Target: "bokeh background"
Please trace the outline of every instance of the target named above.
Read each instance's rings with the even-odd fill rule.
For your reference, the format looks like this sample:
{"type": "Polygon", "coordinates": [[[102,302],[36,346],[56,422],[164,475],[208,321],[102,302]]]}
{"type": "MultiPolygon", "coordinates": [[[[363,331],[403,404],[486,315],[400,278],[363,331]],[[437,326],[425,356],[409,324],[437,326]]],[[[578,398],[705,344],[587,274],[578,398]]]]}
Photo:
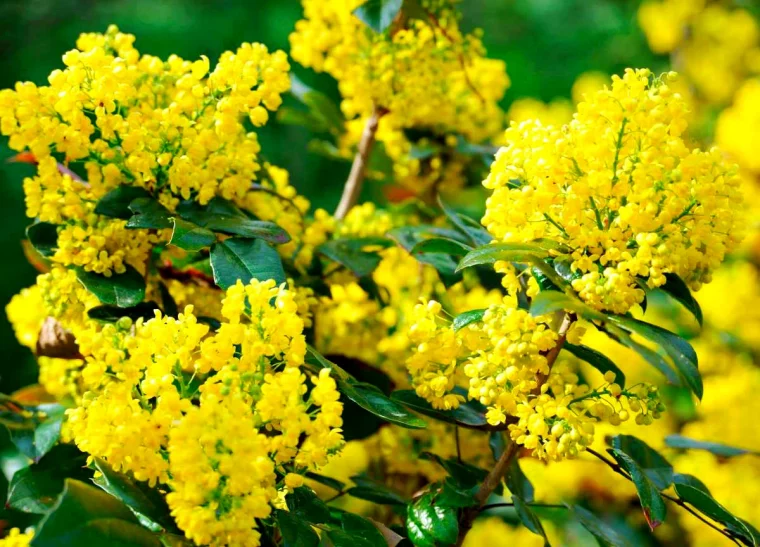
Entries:
{"type": "MultiPolygon", "coordinates": [[[[298,0],[0,0],[0,88],[12,87],[17,80],[44,84],[49,73],[62,65],[61,54],[72,48],[80,32],[103,31],[112,23],[137,36],[137,49],[163,57],[173,53],[192,60],[204,54],[212,59],[246,41],[258,41],[288,51],[288,36],[302,12],[298,0]]],[[[652,55],[636,22],[637,0],[464,0],[461,5],[464,29],[483,28],[489,56],[505,60],[512,84],[503,101],[505,109],[516,99],[530,96],[546,101],[568,96],[577,75],[590,70],[619,74],[627,66],[648,67],[656,71],[667,69],[667,58],[652,55]]],[[[287,167],[296,188],[310,198],[316,207],[335,208],[349,165],[305,152],[310,134],[304,128],[270,123],[258,132],[266,159],[287,167]]],[[[25,227],[32,221],[24,215],[22,180],[34,170],[30,165],[5,162],[12,155],[4,139],[0,139],[0,246],[4,251],[0,273],[0,303],[4,307],[14,293],[33,283],[36,272],[26,263],[21,246],[25,227]]],[[[4,312],[0,314],[0,391],[7,393],[36,380],[36,370],[30,352],[16,342],[4,312]]],[[[328,77],[294,66],[293,71],[304,81],[337,99],[336,84],[328,77]]],[[[365,198],[375,197],[371,185],[365,198]]]]}

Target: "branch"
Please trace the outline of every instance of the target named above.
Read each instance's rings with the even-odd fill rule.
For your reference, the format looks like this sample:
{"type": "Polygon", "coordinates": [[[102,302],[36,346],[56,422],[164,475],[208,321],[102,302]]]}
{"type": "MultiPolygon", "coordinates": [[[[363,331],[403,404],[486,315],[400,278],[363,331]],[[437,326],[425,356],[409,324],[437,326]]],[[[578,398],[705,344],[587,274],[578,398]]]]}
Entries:
{"type": "Polygon", "coordinates": [[[344,187],[342,197],[334,213],[335,219],[342,220],[358,200],[362,187],[365,176],[368,160],[373,147],[380,117],[387,112],[376,107],[366,122],[349,175],[344,187]]]}
{"type": "MultiPolygon", "coordinates": [[[[492,493],[501,482],[503,477],[519,451],[519,445],[510,439],[506,448],[492,469],[486,477],[475,496],[476,506],[465,509],[461,514],[459,522],[459,535],[455,545],[459,547],[463,544],[465,537],[471,528],[475,519],[492,493]]],[[[573,314],[564,313],[558,332],[557,344],[545,354],[549,370],[556,360],[565,342],[570,327],[576,318],[573,314]]],[[[538,395],[547,376],[540,374],[533,394],[538,395]]]]}
{"type": "MultiPolygon", "coordinates": [[[[720,533],[732,540],[736,544],[740,545],[730,532],[719,527],[705,518],[690,507],[681,499],[662,492],[661,496],[681,507],[701,521],[720,533]]],[[[608,466],[614,471],[633,483],[631,476],[627,474],[619,464],[609,459],[600,453],[590,448],[586,448],[586,452],[593,455],[608,466]]]]}

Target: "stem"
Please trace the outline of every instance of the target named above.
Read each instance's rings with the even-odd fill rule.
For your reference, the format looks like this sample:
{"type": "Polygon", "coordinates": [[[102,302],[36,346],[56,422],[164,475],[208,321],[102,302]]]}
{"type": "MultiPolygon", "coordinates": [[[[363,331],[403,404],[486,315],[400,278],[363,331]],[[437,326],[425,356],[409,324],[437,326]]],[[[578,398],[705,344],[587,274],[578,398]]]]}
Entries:
{"type": "MultiPolygon", "coordinates": [[[[709,521],[686,504],[683,500],[665,493],[661,492],[662,497],[670,501],[683,508],[698,519],[712,528],[730,539],[735,543],[742,545],[727,531],[722,529],[713,523],[709,521]]],[[[590,448],[586,448],[586,452],[590,453],[608,466],[614,471],[628,480],[632,482],[632,478],[626,473],[620,465],[615,462],[610,460],[598,452],[590,448]]]]}
{"type": "MultiPolygon", "coordinates": [[[[514,440],[509,440],[506,448],[481,485],[474,498],[476,503],[474,507],[467,508],[462,511],[459,521],[459,535],[455,546],[459,547],[463,544],[465,537],[471,528],[474,521],[490,496],[500,483],[507,470],[519,451],[519,446],[514,440]]],[[[554,347],[545,354],[549,370],[556,360],[565,342],[570,327],[577,317],[573,314],[564,313],[558,332],[558,339],[554,347]]],[[[532,391],[536,395],[540,393],[541,387],[548,377],[540,373],[538,377],[537,387],[532,391]]]]}
{"type": "Polygon", "coordinates": [[[379,118],[385,113],[377,108],[375,108],[367,121],[360,139],[355,157],[339,203],[334,214],[335,218],[339,220],[343,219],[350,210],[356,203],[360,195],[365,175],[368,160],[375,141],[375,137],[378,128],[379,118]]]}

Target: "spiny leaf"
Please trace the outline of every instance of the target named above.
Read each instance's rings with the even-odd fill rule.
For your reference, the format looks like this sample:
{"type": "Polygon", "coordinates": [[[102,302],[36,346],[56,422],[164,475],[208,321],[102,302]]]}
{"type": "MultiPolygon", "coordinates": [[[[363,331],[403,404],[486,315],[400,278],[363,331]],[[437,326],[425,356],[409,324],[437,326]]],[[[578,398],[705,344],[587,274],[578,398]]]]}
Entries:
{"type": "Polygon", "coordinates": [[[189,251],[197,251],[210,246],[216,241],[216,236],[211,230],[201,227],[177,217],[172,217],[173,230],[170,242],[170,244],[189,251]]]}

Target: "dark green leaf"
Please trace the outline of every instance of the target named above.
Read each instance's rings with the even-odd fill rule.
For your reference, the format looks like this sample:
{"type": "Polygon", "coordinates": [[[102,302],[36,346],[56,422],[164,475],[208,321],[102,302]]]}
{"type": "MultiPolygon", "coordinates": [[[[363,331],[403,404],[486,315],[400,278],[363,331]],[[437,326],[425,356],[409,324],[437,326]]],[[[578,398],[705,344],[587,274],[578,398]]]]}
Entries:
{"type": "Polygon", "coordinates": [[[709,495],[711,495],[709,490],[705,484],[697,478],[691,475],[687,474],[683,474],[675,473],[673,476],[673,484],[679,484],[689,486],[700,490],[709,495]]]}
{"type": "Polygon", "coordinates": [[[172,227],[171,218],[172,214],[162,205],[156,200],[150,197],[135,198],[129,205],[129,209],[135,214],[129,220],[126,225],[127,228],[138,229],[164,229],[172,227]]]}
{"type": "Polygon", "coordinates": [[[659,490],[664,490],[672,484],[673,480],[673,467],[665,458],[643,441],[631,435],[617,435],[612,439],[611,444],[614,448],[624,453],[634,460],[659,490]]]}
{"type": "Polygon", "coordinates": [[[379,246],[385,247],[393,243],[384,238],[343,238],[329,241],[319,246],[316,250],[330,259],[344,266],[350,270],[358,277],[363,277],[371,274],[381,261],[381,257],[375,252],[368,252],[363,248],[379,246]]]}
{"type": "Polygon", "coordinates": [[[414,390],[396,390],[391,395],[391,399],[400,403],[410,408],[419,413],[436,419],[440,421],[472,428],[483,427],[487,425],[484,412],[476,404],[466,403],[461,404],[457,409],[448,410],[435,409],[426,401],[417,395],[414,390]]]}
{"type": "Polygon", "coordinates": [[[741,537],[747,545],[756,545],[756,538],[754,538],[753,530],[748,527],[746,523],[729,512],[707,492],[696,486],[677,482],[675,485],[676,492],[680,499],[690,504],[696,509],[711,519],[724,525],[728,530],[741,537]]]}
{"type": "Polygon", "coordinates": [[[513,459],[508,469],[505,477],[505,481],[510,492],[515,495],[519,496],[523,500],[527,502],[534,502],[534,487],[522,470],[517,459],[513,459]]]}
{"type": "Polygon", "coordinates": [[[677,274],[668,273],[666,276],[666,283],[659,288],[664,291],[684,306],[695,318],[701,327],[703,323],[703,315],[699,304],[693,296],[685,282],[677,274]]]}
{"type": "Polygon", "coordinates": [[[417,547],[433,547],[437,545],[450,545],[456,542],[458,534],[457,514],[455,509],[435,505],[431,495],[427,494],[408,507],[406,524],[409,538],[417,547]]]}
{"type": "Polygon", "coordinates": [[[354,10],[353,14],[376,33],[383,33],[392,23],[399,14],[403,4],[403,0],[367,0],[366,2],[354,10]]]}
{"type": "Polygon", "coordinates": [[[56,502],[64,487],[65,479],[74,476],[80,478],[86,478],[87,473],[83,468],[86,462],[86,456],[74,447],[70,445],[58,445],[36,463],[16,471],[11,480],[8,489],[7,505],[16,510],[29,513],[45,514],[56,502]]]}
{"type": "MultiPolygon", "coordinates": [[[[308,86],[293,74],[291,74],[291,94],[303,103],[309,110],[307,119],[305,120],[301,116],[301,120],[309,122],[311,129],[318,132],[331,132],[336,135],[343,133],[345,129],[345,119],[338,105],[325,94],[318,91],[308,86]]],[[[305,114],[301,112],[293,111],[299,114],[305,114]]]]}
{"type": "Polygon", "coordinates": [[[518,517],[523,525],[529,530],[535,534],[544,538],[545,545],[549,546],[549,542],[542,524],[539,518],[529,506],[518,496],[512,496],[512,500],[518,517]]]}
{"type": "Polygon", "coordinates": [[[349,547],[387,547],[386,540],[376,526],[369,520],[361,516],[347,512],[341,513],[341,522],[343,531],[348,535],[351,540],[349,547]]]}
{"type": "Polygon", "coordinates": [[[319,543],[319,537],[309,524],[297,516],[286,511],[277,509],[275,513],[277,524],[283,539],[283,545],[286,547],[316,547],[319,543]]]}
{"type": "Polygon", "coordinates": [[[464,491],[473,488],[485,479],[488,473],[486,470],[464,462],[459,462],[456,458],[445,459],[436,454],[428,452],[422,452],[419,457],[427,460],[434,461],[447,471],[449,478],[457,488],[464,491]]]}
{"type": "Polygon", "coordinates": [[[44,413],[44,417],[37,426],[34,431],[34,443],[36,455],[34,459],[38,460],[52,449],[58,441],[60,436],[62,424],[65,414],[65,409],[62,405],[56,404],[47,404],[36,407],[44,413]]]}
{"type": "Polygon", "coordinates": [[[92,479],[94,483],[102,489],[121,501],[136,513],[145,517],[166,530],[176,530],[175,526],[165,499],[155,490],[148,487],[143,483],[139,483],[124,474],[115,471],[104,461],[95,457],[92,465],[101,474],[92,479]]]}
{"type": "Polygon", "coordinates": [[[325,124],[323,120],[316,116],[311,112],[288,107],[282,107],[277,112],[277,121],[286,125],[291,125],[304,127],[314,133],[322,133],[329,132],[329,127],[325,124]]]}
{"type": "Polygon", "coordinates": [[[458,213],[450,206],[438,195],[437,200],[440,207],[447,217],[462,233],[466,235],[475,246],[484,245],[490,243],[493,238],[488,232],[478,225],[474,226],[470,225],[462,220],[462,216],[458,213]]]}
{"type": "Polygon", "coordinates": [[[452,330],[457,331],[473,323],[482,321],[484,315],[486,311],[485,309],[476,309],[461,313],[455,317],[452,323],[452,330]]]}
{"type": "Polygon", "coordinates": [[[49,257],[55,254],[57,247],[57,230],[58,226],[54,224],[45,222],[38,222],[27,227],[26,231],[26,235],[33,248],[43,257],[49,257]]]}
{"type": "Polygon", "coordinates": [[[655,368],[667,378],[669,382],[676,386],[684,386],[680,377],[675,371],[670,364],[661,354],[654,350],[635,341],[626,330],[616,328],[612,325],[606,325],[609,332],[615,335],[615,339],[622,344],[638,353],[642,358],[655,368]]]}
{"type": "Polygon", "coordinates": [[[146,286],[144,277],[137,270],[130,266],[126,266],[126,272],[119,274],[115,274],[109,277],[92,272],[88,272],[81,268],[76,269],[77,277],[87,290],[92,293],[104,304],[117,306],[121,308],[129,308],[137,305],[144,299],[146,286]]]}
{"type": "Polygon", "coordinates": [[[383,485],[361,475],[358,475],[350,478],[356,485],[348,490],[348,494],[354,497],[371,501],[379,504],[392,505],[406,505],[407,501],[399,494],[383,485]]]}
{"type": "Polygon", "coordinates": [[[590,320],[603,320],[607,317],[602,313],[592,308],[578,299],[562,292],[546,290],[541,292],[534,297],[531,303],[530,313],[534,316],[539,316],[559,311],[567,311],[576,313],[585,319],[590,320]]]}
{"type": "Polygon", "coordinates": [[[664,521],[666,514],[666,507],[663,499],[654,483],[649,478],[642,468],[632,458],[622,451],[614,448],[609,450],[620,465],[630,476],[637,490],[637,493],[641,503],[643,512],[649,526],[653,530],[664,521]]]}
{"type": "Polygon", "coordinates": [[[117,499],[98,489],[79,481],[70,479],[66,481],[63,493],[59,500],[39,525],[32,543],[33,547],[66,547],[74,545],[91,545],[101,547],[123,547],[146,546],[157,547],[161,545],[158,537],[141,526],[132,512],[117,499]]]}
{"type": "Polygon", "coordinates": [[[142,318],[149,319],[154,317],[155,311],[161,309],[156,303],[152,302],[142,302],[133,307],[124,308],[112,305],[103,305],[92,308],[87,312],[88,317],[95,320],[108,323],[112,323],[117,322],[120,318],[125,317],[135,320],[142,318]]]}
{"type": "Polygon", "coordinates": [[[585,345],[576,345],[566,342],[562,348],[566,350],[587,363],[603,374],[609,371],[614,373],[616,378],[615,382],[623,388],[625,387],[625,376],[623,372],[613,361],[603,354],[585,345]]]}
{"type": "Polygon", "coordinates": [[[731,446],[720,443],[703,441],[688,438],[684,436],[676,434],[672,434],[665,438],[666,445],[674,448],[685,449],[696,449],[705,450],[717,456],[727,458],[747,454],[753,454],[758,455],[758,452],[731,446]]]}
{"type": "Polygon", "coordinates": [[[172,217],[173,229],[172,235],[170,243],[180,248],[190,251],[198,251],[211,245],[216,241],[216,236],[211,230],[201,227],[177,217],[172,217]]]}
{"type": "Polygon", "coordinates": [[[321,524],[328,523],[331,519],[329,507],[321,500],[316,495],[311,489],[305,486],[302,486],[295,489],[285,497],[289,509],[292,514],[312,524],[321,524]]]}
{"type": "Polygon", "coordinates": [[[489,435],[489,447],[491,451],[494,461],[498,461],[501,456],[506,448],[506,444],[502,431],[492,431],[489,435]]]}
{"type": "Polygon", "coordinates": [[[492,243],[494,240],[493,236],[486,230],[483,227],[479,222],[463,214],[457,214],[458,217],[461,224],[465,225],[467,234],[476,246],[486,245],[492,243]]]}
{"type": "Polygon", "coordinates": [[[135,199],[142,198],[149,198],[150,194],[143,188],[135,186],[126,186],[122,185],[109,192],[100,199],[94,211],[97,214],[105,216],[124,220],[128,220],[132,217],[133,213],[128,207],[135,199]]]}
{"type": "Polygon", "coordinates": [[[421,241],[414,246],[411,251],[412,254],[435,253],[440,253],[458,256],[463,256],[472,249],[470,246],[459,241],[447,238],[432,238],[421,241]]]}
{"type": "Polygon", "coordinates": [[[350,399],[361,407],[375,415],[389,422],[406,428],[419,429],[426,427],[426,422],[410,412],[402,405],[386,396],[374,385],[365,383],[339,382],[338,389],[350,399]]]}
{"type": "Polygon", "coordinates": [[[211,250],[210,259],[215,281],[218,286],[225,290],[234,285],[240,279],[245,285],[252,279],[263,281],[273,278],[278,285],[286,280],[284,270],[280,256],[274,249],[261,239],[231,238],[215,244],[211,250]]]}
{"type": "MultiPolygon", "coordinates": [[[[455,240],[462,237],[457,231],[431,226],[421,225],[423,226],[411,226],[396,228],[386,234],[396,241],[406,250],[411,253],[415,246],[433,236],[447,237],[455,240]]],[[[450,286],[461,280],[461,274],[457,274],[457,262],[450,256],[439,253],[416,253],[414,256],[419,262],[433,266],[439,273],[446,286],[450,286]]]]}
{"type": "Polygon", "coordinates": [[[687,384],[701,401],[703,393],[703,385],[701,376],[699,372],[697,355],[689,342],[677,335],[663,328],[628,317],[620,316],[609,316],[610,321],[659,345],[667,354],[673,362],[676,368],[687,384]]]}
{"type": "Polygon", "coordinates": [[[326,486],[338,492],[342,491],[345,487],[345,483],[331,477],[328,477],[311,471],[306,473],[306,477],[316,482],[326,486]]]}
{"type": "Polygon", "coordinates": [[[442,507],[456,508],[471,507],[477,504],[474,497],[475,487],[469,488],[462,488],[451,478],[447,477],[440,486],[435,495],[434,503],[442,507]]]}
{"type": "Polygon", "coordinates": [[[626,537],[621,535],[609,525],[598,517],[584,508],[579,506],[568,506],[572,514],[583,526],[587,530],[598,540],[600,544],[606,547],[634,547],[634,543],[630,541],[626,537]]]}
{"type": "Polygon", "coordinates": [[[272,222],[256,220],[251,218],[229,201],[218,197],[213,199],[205,206],[189,201],[182,202],[177,208],[177,214],[184,220],[203,228],[216,232],[250,238],[258,238],[276,244],[286,243],[291,240],[287,232],[272,222]]]}
{"type": "Polygon", "coordinates": [[[163,310],[166,316],[173,317],[178,317],[179,312],[178,307],[167,286],[164,282],[159,282],[159,289],[163,310]]]}
{"type": "Polygon", "coordinates": [[[499,261],[531,263],[536,260],[549,257],[549,251],[540,246],[528,243],[491,243],[476,248],[468,253],[460,262],[457,267],[457,271],[473,266],[485,264],[493,264],[499,261]]]}

